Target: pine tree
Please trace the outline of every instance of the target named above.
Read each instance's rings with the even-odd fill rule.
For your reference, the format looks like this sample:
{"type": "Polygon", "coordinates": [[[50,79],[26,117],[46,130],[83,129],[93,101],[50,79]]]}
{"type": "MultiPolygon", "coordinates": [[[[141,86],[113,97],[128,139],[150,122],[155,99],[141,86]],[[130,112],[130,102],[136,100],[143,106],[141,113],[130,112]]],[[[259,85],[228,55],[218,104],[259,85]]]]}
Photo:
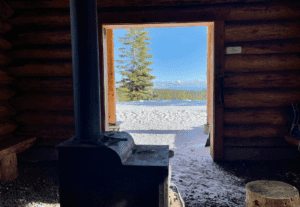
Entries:
{"type": "Polygon", "coordinates": [[[185,92],[183,92],[180,97],[181,100],[186,100],[187,98],[187,97],[185,92]]]}
{"type": "Polygon", "coordinates": [[[167,91],[165,97],[166,101],[167,100],[171,99],[171,97],[169,93],[169,91],[167,91]]]}
{"type": "Polygon", "coordinates": [[[154,85],[152,81],[156,77],[151,75],[149,72],[153,70],[147,67],[154,62],[145,60],[154,56],[152,55],[148,55],[146,52],[152,50],[145,47],[149,44],[150,46],[151,42],[145,42],[151,39],[151,37],[148,37],[149,31],[145,31],[144,32],[145,28],[138,28],[134,29],[127,29],[128,33],[125,34],[126,37],[119,37],[118,40],[128,47],[123,48],[119,48],[122,54],[118,56],[124,60],[116,60],[117,63],[122,64],[117,66],[116,67],[124,71],[119,71],[122,76],[122,80],[116,83],[121,84],[118,89],[119,89],[120,93],[130,101],[144,100],[153,99],[153,93],[151,93],[151,89],[154,85]]]}

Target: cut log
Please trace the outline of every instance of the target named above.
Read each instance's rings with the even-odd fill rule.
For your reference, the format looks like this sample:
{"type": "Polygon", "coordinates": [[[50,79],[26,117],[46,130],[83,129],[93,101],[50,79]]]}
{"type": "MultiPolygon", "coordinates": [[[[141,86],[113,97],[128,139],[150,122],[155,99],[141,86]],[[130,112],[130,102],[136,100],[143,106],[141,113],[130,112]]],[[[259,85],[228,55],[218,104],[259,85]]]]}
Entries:
{"type": "Polygon", "coordinates": [[[20,124],[23,125],[45,125],[43,126],[52,125],[74,125],[75,121],[74,116],[74,111],[55,111],[49,112],[45,111],[35,112],[30,111],[32,112],[25,112],[16,117],[15,121],[20,124]]]}
{"type": "Polygon", "coordinates": [[[0,37],[0,49],[4,50],[8,50],[11,49],[12,45],[11,43],[0,37]]]}
{"type": "Polygon", "coordinates": [[[17,112],[7,101],[1,100],[0,101],[0,116],[1,118],[6,117],[8,117],[16,114],[17,112]]]}
{"type": "Polygon", "coordinates": [[[15,107],[15,108],[22,111],[29,110],[38,111],[43,110],[48,111],[69,110],[74,110],[74,100],[73,93],[69,92],[57,92],[55,93],[28,93],[20,97],[14,97],[8,101],[15,107]]]}
{"type": "Polygon", "coordinates": [[[24,49],[14,50],[9,52],[9,56],[14,59],[68,59],[72,60],[72,49],[70,48],[66,48],[68,49],[24,49]]]}
{"type": "Polygon", "coordinates": [[[296,21],[297,22],[289,21],[283,21],[276,23],[272,22],[268,23],[252,24],[247,25],[239,24],[235,22],[227,23],[225,27],[225,42],[234,42],[251,41],[268,40],[283,39],[296,38],[300,38],[300,23],[296,21]]]}
{"type": "Polygon", "coordinates": [[[57,63],[53,62],[54,63],[43,63],[45,64],[30,63],[23,66],[15,67],[7,67],[7,70],[12,74],[16,76],[71,76],[73,75],[72,70],[72,62],[61,63],[57,63]]]}
{"type": "Polygon", "coordinates": [[[284,126],[264,126],[256,125],[252,124],[254,125],[225,125],[224,130],[224,136],[227,137],[239,137],[243,138],[258,137],[270,138],[271,137],[282,137],[287,133],[289,129],[288,129],[284,126]]]}
{"type": "Polygon", "coordinates": [[[291,119],[289,115],[289,112],[285,109],[287,108],[262,108],[246,109],[240,108],[242,109],[236,108],[238,109],[226,109],[224,112],[224,123],[227,124],[262,124],[279,125],[284,126],[290,124],[291,124],[291,119]]]}
{"type": "Polygon", "coordinates": [[[18,81],[13,82],[12,84],[19,89],[25,91],[48,91],[46,92],[55,91],[73,91],[73,78],[71,77],[29,77],[31,78],[25,77],[18,81]]]}
{"type": "Polygon", "coordinates": [[[295,187],[289,184],[279,181],[259,180],[257,181],[253,181],[246,184],[246,207],[283,207],[297,207],[300,205],[299,192],[295,187]]]}
{"type": "Polygon", "coordinates": [[[261,137],[250,137],[246,138],[240,137],[224,137],[224,146],[229,147],[268,147],[272,148],[279,147],[285,147],[289,148],[291,147],[290,144],[285,141],[283,137],[271,137],[267,138],[261,137]]]}
{"type": "Polygon", "coordinates": [[[12,121],[8,119],[0,119],[0,135],[3,135],[11,133],[15,131],[17,127],[17,124],[16,124],[12,121]]]}
{"type": "Polygon", "coordinates": [[[14,10],[11,8],[9,4],[8,4],[4,1],[0,1],[0,17],[4,19],[8,19],[10,17],[14,14],[14,10]]]}
{"type": "Polygon", "coordinates": [[[269,55],[226,55],[225,58],[225,72],[253,72],[274,71],[300,70],[299,69],[300,61],[300,59],[299,55],[295,54],[271,54],[269,55]]]}
{"type": "Polygon", "coordinates": [[[28,139],[23,137],[18,138],[14,138],[3,141],[0,142],[0,180],[3,181],[12,181],[16,179],[18,175],[17,154],[27,149],[33,145],[37,138],[33,137],[28,139]]]}
{"type": "Polygon", "coordinates": [[[16,91],[11,88],[6,86],[2,86],[1,88],[0,86],[0,100],[7,100],[14,96],[15,92],[16,91]]]}
{"type": "MultiPolygon", "coordinates": [[[[130,1],[124,0],[113,1],[107,0],[98,0],[97,3],[97,7],[105,7],[103,8],[110,7],[133,7],[166,6],[177,6],[192,5],[215,4],[224,3],[228,3],[228,0],[210,0],[204,1],[184,0],[186,1],[178,0],[168,1],[162,0],[144,1],[134,0],[130,1]]],[[[16,0],[12,0],[7,3],[14,9],[22,9],[45,8],[69,8],[69,1],[67,0],[51,0],[29,1],[16,0]]],[[[259,2],[264,1],[266,0],[243,0],[243,2],[259,2]]]]}
{"type": "Polygon", "coordinates": [[[9,32],[12,28],[11,24],[7,23],[7,22],[0,18],[0,33],[4,33],[9,32]]]}
{"type": "Polygon", "coordinates": [[[57,140],[58,139],[69,139],[75,136],[75,125],[65,126],[59,126],[61,125],[53,126],[40,126],[36,125],[38,126],[23,126],[18,128],[14,133],[15,136],[34,136],[38,138],[51,139],[57,140]]]}
{"type": "Polygon", "coordinates": [[[51,45],[56,44],[71,44],[71,35],[70,31],[57,31],[51,32],[46,31],[42,32],[31,32],[27,33],[19,34],[17,40],[11,43],[14,45],[18,45],[37,44],[41,44],[45,45],[47,44],[51,45]]]}
{"type": "Polygon", "coordinates": [[[300,102],[300,91],[296,89],[284,90],[279,89],[259,90],[249,90],[232,89],[230,90],[224,90],[224,100],[226,108],[240,108],[251,107],[255,108],[266,107],[266,108],[271,107],[281,107],[290,105],[293,102],[300,102]]]}
{"type": "Polygon", "coordinates": [[[11,83],[14,79],[15,78],[13,78],[8,75],[9,74],[1,70],[0,71],[0,85],[7,85],[11,83]]]}
{"type": "Polygon", "coordinates": [[[227,88],[282,88],[286,87],[293,88],[299,88],[300,86],[300,70],[298,71],[273,72],[251,73],[237,73],[239,74],[234,73],[226,74],[224,78],[224,87],[227,88]]]}
{"type": "Polygon", "coordinates": [[[239,46],[243,48],[242,49],[241,54],[260,54],[287,53],[300,53],[300,40],[298,39],[288,39],[286,40],[277,40],[253,42],[241,43],[230,43],[225,46],[230,47],[239,46]]]}
{"type": "MultiPolygon", "coordinates": [[[[203,6],[198,8],[190,8],[188,9],[184,8],[176,9],[176,15],[185,18],[192,13],[202,17],[202,19],[219,20],[229,21],[256,20],[279,19],[300,19],[300,11],[291,8],[285,5],[231,5],[230,8],[218,5],[203,6]]],[[[47,10],[32,10],[28,11],[24,10],[20,15],[9,20],[10,23],[15,26],[26,26],[30,25],[41,26],[66,26],[70,25],[70,15],[69,11],[47,10]]],[[[129,12],[131,19],[125,18],[121,15],[117,15],[114,13],[108,12],[106,13],[101,11],[99,14],[99,19],[106,21],[113,19],[116,22],[133,22],[133,20],[140,21],[141,23],[146,14],[148,18],[158,14],[157,11],[146,10],[148,11],[126,11],[127,15],[129,12]]],[[[165,9],[160,13],[167,14],[168,18],[172,18],[172,16],[171,9],[165,9]]],[[[164,20],[162,15],[158,18],[164,20]]]]}
{"type": "Polygon", "coordinates": [[[0,51],[0,65],[7,65],[12,62],[12,59],[10,58],[5,54],[3,54],[5,53],[0,51]]]}

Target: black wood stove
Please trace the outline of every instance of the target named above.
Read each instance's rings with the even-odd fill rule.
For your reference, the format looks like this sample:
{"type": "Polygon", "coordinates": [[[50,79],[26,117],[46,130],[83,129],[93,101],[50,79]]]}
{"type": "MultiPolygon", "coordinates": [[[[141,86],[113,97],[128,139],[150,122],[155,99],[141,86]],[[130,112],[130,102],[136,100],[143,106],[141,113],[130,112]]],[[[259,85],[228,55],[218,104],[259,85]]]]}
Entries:
{"type": "Polygon", "coordinates": [[[108,207],[130,206],[141,207],[165,207],[169,206],[168,198],[169,186],[168,176],[169,168],[169,145],[136,145],[131,135],[125,132],[117,132],[101,131],[100,88],[99,58],[98,39],[97,16],[97,9],[96,0],[70,0],[71,29],[74,99],[75,131],[76,136],[58,145],[59,167],[59,181],[60,203],[61,207],[99,207],[103,206],[108,207]]]}

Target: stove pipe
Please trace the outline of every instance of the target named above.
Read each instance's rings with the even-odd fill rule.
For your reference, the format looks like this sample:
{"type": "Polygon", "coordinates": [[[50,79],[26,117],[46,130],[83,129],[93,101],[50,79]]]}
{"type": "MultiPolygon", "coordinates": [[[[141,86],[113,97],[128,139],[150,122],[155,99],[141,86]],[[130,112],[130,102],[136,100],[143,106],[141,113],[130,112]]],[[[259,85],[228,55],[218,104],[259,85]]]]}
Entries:
{"type": "Polygon", "coordinates": [[[72,55],[73,77],[74,105],[75,129],[75,139],[81,143],[86,142],[94,143],[100,141],[101,143],[101,139],[100,132],[101,134],[100,88],[99,60],[97,12],[97,0],[70,0],[71,31],[72,45],[72,55]]]}

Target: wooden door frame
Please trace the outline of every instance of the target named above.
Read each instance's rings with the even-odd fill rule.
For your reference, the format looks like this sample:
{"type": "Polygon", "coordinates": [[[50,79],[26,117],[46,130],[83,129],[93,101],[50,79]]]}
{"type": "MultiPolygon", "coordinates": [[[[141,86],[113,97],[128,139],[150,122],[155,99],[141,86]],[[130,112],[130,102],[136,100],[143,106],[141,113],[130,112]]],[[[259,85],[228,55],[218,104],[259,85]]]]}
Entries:
{"type": "MultiPolygon", "coordinates": [[[[211,47],[210,54],[208,54],[208,61],[210,61],[209,68],[207,76],[209,76],[207,82],[208,83],[207,90],[209,99],[207,107],[208,117],[208,122],[210,125],[210,153],[214,161],[223,161],[223,118],[224,104],[223,91],[221,87],[220,81],[224,75],[224,36],[225,30],[224,25],[224,21],[203,21],[199,20],[185,22],[183,21],[162,22],[156,23],[145,23],[145,19],[147,19],[147,13],[145,14],[138,12],[134,15],[138,15],[133,19],[131,18],[132,14],[129,12],[127,13],[121,13],[122,17],[119,16],[115,19],[108,18],[112,16],[108,14],[106,19],[105,14],[98,15],[99,19],[99,36],[102,49],[99,48],[100,64],[100,74],[103,75],[109,70],[111,73],[112,69],[108,69],[107,59],[107,47],[105,46],[111,43],[107,43],[107,39],[104,34],[109,30],[124,28],[146,28],[169,27],[198,26],[207,26],[209,30],[210,35],[208,35],[208,43],[211,47]],[[117,19],[130,19],[130,23],[124,24],[125,23],[120,24],[117,19]]],[[[100,84],[101,94],[101,104],[104,108],[102,115],[103,122],[102,127],[102,131],[108,131],[109,113],[107,108],[114,108],[108,105],[108,95],[107,84],[112,82],[107,75],[101,78],[100,84]]],[[[109,67],[113,67],[111,63],[109,67]]],[[[113,104],[111,100],[109,104],[113,104]]],[[[110,50],[111,54],[114,51],[110,50]]],[[[112,89],[112,86],[108,87],[112,89]]],[[[112,42],[113,38],[111,38],[112,42]]]]}

